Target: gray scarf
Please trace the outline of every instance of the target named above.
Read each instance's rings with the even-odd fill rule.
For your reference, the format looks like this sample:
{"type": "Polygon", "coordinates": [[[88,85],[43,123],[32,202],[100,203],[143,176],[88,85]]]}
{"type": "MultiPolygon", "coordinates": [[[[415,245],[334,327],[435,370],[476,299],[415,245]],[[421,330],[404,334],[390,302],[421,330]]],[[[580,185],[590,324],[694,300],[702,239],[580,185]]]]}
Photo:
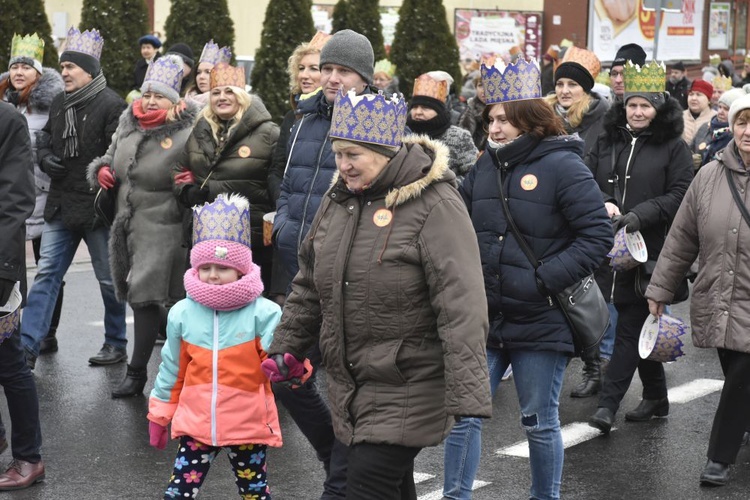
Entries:
{"type": "Polygon", "coordinates": [[[64,158],[78,157],[78,136],[76,128],[77,120],[77,116],[76,109],[86,104],[96,97],[96,95],[105,89],[107,85],[106,79],[103,73],[99,72],[97,76],[93,78],[91,82],[83,87],[71,93],[66,93],[64,99],[63,105],[65,112],[65,127],[62,136],[65,142],[64,153],[64,158]]]}

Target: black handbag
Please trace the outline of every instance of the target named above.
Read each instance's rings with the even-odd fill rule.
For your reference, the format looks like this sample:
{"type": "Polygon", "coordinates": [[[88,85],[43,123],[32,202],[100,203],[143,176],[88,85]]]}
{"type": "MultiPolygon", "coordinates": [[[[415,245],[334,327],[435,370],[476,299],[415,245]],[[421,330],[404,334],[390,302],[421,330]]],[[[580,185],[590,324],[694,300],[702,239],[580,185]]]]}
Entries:
{"type": "Polygon", "coordinates": [[[100,222],[107,227],[111,227],[113,223],[116,212],[117,193],[119,186],[119,181],[115,181],[115,186],[109,189],[100,188],[95,196],[94,203],[95,214],[96,220],[100,222]]]}
{"type": "MultiPolygon", "coordinates": [[[[645,299],[646,290],[650,283],[651,277],[655,269],[657,261],[655,260],[647,260],[646,262],[636,267],[635,290],[637,296],[645,299]]],[[[689,296],[688,278],[684,278],[679,284],[677,289],[674,294],[671,304],[676,304],[688,300],[689,296]]]]}
{"type": "MultiPolygon", "coordinates": [[[[555,295],[554,299],[565,317],[571,329],[576,353],[580,355],[587,351],[597,347],[604,335],[609,325],[610,315],[607,304],[596,282],[592,273],[555,295]]],[[[498,169],[498,183],[503,210],[510,229],[522,250],[536,271],[541,264],[518,229],[510,212],[504,191],[502,175],[502,170],[498,169]]],[[[548,297],[550,304],[554,304],[552,298],[548,297]]]]}

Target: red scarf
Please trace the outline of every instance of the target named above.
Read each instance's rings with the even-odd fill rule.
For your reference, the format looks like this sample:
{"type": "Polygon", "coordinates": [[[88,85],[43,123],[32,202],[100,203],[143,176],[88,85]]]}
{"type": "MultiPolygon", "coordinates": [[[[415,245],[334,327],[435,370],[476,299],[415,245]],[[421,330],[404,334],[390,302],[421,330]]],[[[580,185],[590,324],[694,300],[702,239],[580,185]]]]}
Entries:
{"type": "Polygon", "coordinates": [[[141,99],[138,99],[133,102],[132,108],[134,117],[139,121],[139,124],[142,129],[151,129],[163,125],[165,122],[167,117],[168,109],[162,109],[147,111],[143,111],[141,99]]]}

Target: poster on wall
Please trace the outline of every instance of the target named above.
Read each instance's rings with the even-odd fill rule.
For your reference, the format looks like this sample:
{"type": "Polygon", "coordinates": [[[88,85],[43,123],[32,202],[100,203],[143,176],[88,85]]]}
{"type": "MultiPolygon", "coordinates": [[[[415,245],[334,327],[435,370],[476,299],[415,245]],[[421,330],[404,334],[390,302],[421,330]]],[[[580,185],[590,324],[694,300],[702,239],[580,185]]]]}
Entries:
{"type": "Polygon", "coordinates": [[[455,9],[455,35],[462,61],[480,60],[484,57],[493,55],[509,62],[512,54],[518,50],[525,54],[527,58],[538,60],[541,54],[541,36],[542,16],[541,12],[523,12],[471,9],[455,9]]]}
{"type": "MultiPolygon", "coordinates": [[[[644,9],[644,0],[590,0],[589,33],[590,47],[602,61],[611,61],[619,48],[627,43],[636,43],[642,46],[647,54],[647,59],[653,59],[654,38],[656,30],[655,22],[656,12],[644,9]]],[[[705,2],[698,0],[681,0],[680,12],[662,12],[659,30],[659,42],[657,59],[661,61],[677,61],[700,60],[701,56],[703,11],[705,2]]]]}
{"type": "MultiPolygon", "coordinates": [[[[379,7],[380,15],[381,29],[384,40],[384,46],[388,54],[395,34],[395,28],[399,18],[398,11],[399,7],[379,7]]],[[[313,22],[317,31],[321,31],[328,33],[332,33],[332,21],[334,5],[318,4],[313,4],[311,11],[313,18],[313,22]]]]}
{"type": "Polygon", "coordinates": [[[710,50],[725,50],[729,48],[730,3],[711,3],[710,8],[708,32],[708,39],[707,48],[710,50]]]}

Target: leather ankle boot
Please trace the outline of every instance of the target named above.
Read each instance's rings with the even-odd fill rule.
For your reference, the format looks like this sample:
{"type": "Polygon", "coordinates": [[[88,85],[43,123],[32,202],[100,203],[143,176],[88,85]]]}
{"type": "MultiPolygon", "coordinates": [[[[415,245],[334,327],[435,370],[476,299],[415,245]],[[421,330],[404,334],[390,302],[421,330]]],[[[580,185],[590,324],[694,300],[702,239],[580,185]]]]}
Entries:
{"type": "Polygon", "coordinates": [[[58,351],[58,342],[56,338],[56,327],[51,327],[48,333],[45,337],[40,344],[39,354],[44,354],[56,352],[58,351]]]}
{"type": "Polygon", "coordinates": [[[594,415],[589,420],[589,425],[600,430],[604,435],[609,434],[615,418],[614,413],[609,408],[599,407],[594,415]]]}
{"type": "Polygon", "coordinates": [[[570,395],[572,398],[586,398],[596,395],[600,391],[601,385],[601,361],[599,357],[584,361],[583,374],[582,380],[573,390],[570,395]]]}
{"type": "Polygon", "coordinates": [[[667,398],[652,400],[642,400],[638,406],[632,411],[625,414],[625,419],[629,421],[634,421],[638,422],[643,421],[647,421],[654,417],[666,417],[669,412],[669,402],[667,398]]]}
{"type": "Polygon", "coordinates": [[[719,462],[715,462],[709,459],[700,477],[701,485],[718,486],[722,486],[726,484],[728,479],[729,465],[719,462]]]}
{"type": "Polygon", "coordinates": [[[128,365],[125,379],[118,386],[111,394],[112,398],[120,398],[131,397],[143,394],[143,390],[147,380],[147,369],[135,369],[128,365]]]}

